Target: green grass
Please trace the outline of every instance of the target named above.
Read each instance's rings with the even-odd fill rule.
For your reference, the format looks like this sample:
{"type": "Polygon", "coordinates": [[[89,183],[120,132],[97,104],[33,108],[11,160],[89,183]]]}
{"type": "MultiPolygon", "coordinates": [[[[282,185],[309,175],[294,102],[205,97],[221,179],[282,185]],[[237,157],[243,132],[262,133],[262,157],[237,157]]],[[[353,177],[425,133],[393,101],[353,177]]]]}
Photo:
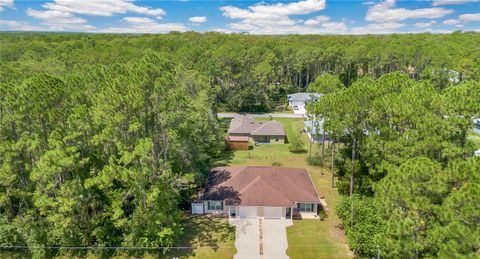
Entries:
{"type": "MultiPolygon", "coordinates": [[[[270,166],[275,163],[276,166],[305,168],[308,170],[320,196],[324,196],[328,206],[326,211],[327,217],[323,220],[314,219],[294,220],[294,224],[287,228],[287,234],[289,245],[287,252],[291,259],[302,258],[351,258],[352,256],[348,248],[343,231],[339,227],[340,221],[333,211],[339,199],[339,195],[336,189],[331,189],[331,172],[325,168],[307,165],[306,160],[308,153],[297,154],[291,153],[288,149],[288,144],[268,144],[266,145],[256,145],[253,150],[247,151],[241,150],[226,152],[225,157],[219,164],[234,166],[259,165],[270,166]]],[[[287,136],[287,138],[293,134],[300,133],[303,127],[303,119],[286,119],[282,118],[276,120],[280,121],[284,126],[287,136]]],[[[307,149],[309,149],[309,143],[306,134],[301,135],[307,149]]],[[[317,150],[318,146],[313,146],[312,151],[317,150]]],[[[265,118],[262,120],[269,120],[269,118],[265,118]]]]}
{"type": "Polygon", "coordinates": [[[171,258],[175,256],[182,258],[203,258],[207,259],[226,258],[233,258],[234,254],[236,254],[236,249],[234,244],[235,234],[235,227],[229,224],[227,218],[221,218],[217,216],[210,216],[191,216],[184,219],[184,223],[185,227],[183,236],[180,239],[178,246],[193,247],[195,248],[191,249],[173,250],[167,254],[166,258],[171,258]]]}

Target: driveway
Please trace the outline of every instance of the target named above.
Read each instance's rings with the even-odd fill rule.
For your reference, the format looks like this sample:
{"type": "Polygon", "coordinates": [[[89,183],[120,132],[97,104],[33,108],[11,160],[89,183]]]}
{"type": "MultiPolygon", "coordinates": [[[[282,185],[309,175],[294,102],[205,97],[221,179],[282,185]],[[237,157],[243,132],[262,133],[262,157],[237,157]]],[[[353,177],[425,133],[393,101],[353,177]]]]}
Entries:
{"type": "Polygon", "coordinates": [[[259,219],[231,219],[229,224],[236,226],[236,236],[235,245],[238,251],[234,258],[235,259],[286,259],[290,258],[286,254],[288,244],[286,232],[286,227],[293,223],[289,220],[279,220],[271,219],[263,220],[263,255],[260,255],[260,238],[259,219]]]}
{"type": "Polygon", "coordinates": [[[241,113],[243,114],[235,113],[217,113],[218,118],[232,118],[239,115],[245,115],[250,117],[259,118],[267,118],[271,116],[273,118],[302,118],[307,116],[303,114],[283,113],[241,113]]]}

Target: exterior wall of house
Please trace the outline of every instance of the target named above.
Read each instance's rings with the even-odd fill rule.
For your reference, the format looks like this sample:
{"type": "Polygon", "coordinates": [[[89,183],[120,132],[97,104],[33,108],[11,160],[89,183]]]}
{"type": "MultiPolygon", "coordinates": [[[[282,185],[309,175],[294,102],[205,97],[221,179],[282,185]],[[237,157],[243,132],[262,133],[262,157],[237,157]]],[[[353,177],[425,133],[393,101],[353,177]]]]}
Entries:
{"type": "MultiPolygon", "coordinates": [[[[204,209],[204,213],[207,214],[218,214],[227,215],[231,218],[239,218],[239,214],[240,210],[239,206],[225,206],[223,200],[223,209],[221,210],[209,210],[208,205],[208,201],[203,201],[204,209]]],[[[287,207],[282,207],[281,214],[281,219],[283,219],[292,220],[293,218],[293,208],[290,208],[291,213],[289,217],[286,216],[287,207]]],[[[265,218],[266,216],[266,212],[265,212],[267,207],[261,206],[256,206],[258,218],[265,218]]],[[[307,213],[306,215],[302,214],[302,218],[314,218],[315,213],[307,213]]]]}
{"type": "MultiPolygon", "coordinates": [[[[308,219],[317,218],[318,216],[318,203],[313,203],[314,205],[314,210],[312,212],[298,211],[298,213],[302,219],[308,219]]],[[[298,208],[298,202],[297,204],[297,210],[298,208]]]]}
{"type": "Polygon", "coordinates": [[[305,102],[303,101],[289,101],[289,104],[292,108],[293,106],[297,106],[301,107],[300,106],[304,107],[305,106],[305,102]]]}
{"type": "Polygon", "coordinates": [[[257,136],[252,136],[253,141],[257,143],[264,144],[285,144],[285,136],[265,136],[255,135],[257,136]],[[268,142],[264,142],[264,137],[267,137],[268,142]]]}
{"type": "Polygon", "coordinates": [[[228,206],[225,206],[225,204],[223,200],[222,202],[223,206],[223,210],[210,210],[208,206],[208,202],[211,202],[207,200],[202,202],[204,203],[204,208],[205,214],[224,214],[228,213],[228,206]]]}

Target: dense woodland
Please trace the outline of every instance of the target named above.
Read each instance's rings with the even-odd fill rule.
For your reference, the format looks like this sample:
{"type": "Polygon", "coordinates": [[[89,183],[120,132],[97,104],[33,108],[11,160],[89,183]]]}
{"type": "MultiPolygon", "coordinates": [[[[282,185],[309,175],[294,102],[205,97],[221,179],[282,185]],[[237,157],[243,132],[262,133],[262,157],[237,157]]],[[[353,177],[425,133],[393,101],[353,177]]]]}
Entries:
{"type": "MultiPolygon", "coordinates": [[[[344,224],[350,247],[361,257],[374,256],[380,251],[385,257],[475,257],[479,255],[480,238],[480,159],[471,157],[474,147],[467,137],[473,118],[480,116],[480,33],[470,33],[369,36],[272,36],[227,35],[215,33],[173,33],[165,35],[121,35],[41,33],[2,33],[0,41],[0,244],[28,246],[33,256],[40,257],[58,255],[85,255],[85,250],[42,249],[42,246],[113,246],[168,247],[174,245],[182,229],[179,219],[188,202],[204,182],[207,172],[223,151],[223,135],[216,117],[217,111],[272,111],[286,105],[286,94],[301,91],[314,91],[326,94],[319,103],[308,107],[310,112],[325,120],[325,127],[335,142],[324,153],[336,146],[334,161],[338,180],[336,185],[344,198],[337,211],[344,224]]],[[[116,251],[99,250],[104,255],[110,255],[116,251]]]]}

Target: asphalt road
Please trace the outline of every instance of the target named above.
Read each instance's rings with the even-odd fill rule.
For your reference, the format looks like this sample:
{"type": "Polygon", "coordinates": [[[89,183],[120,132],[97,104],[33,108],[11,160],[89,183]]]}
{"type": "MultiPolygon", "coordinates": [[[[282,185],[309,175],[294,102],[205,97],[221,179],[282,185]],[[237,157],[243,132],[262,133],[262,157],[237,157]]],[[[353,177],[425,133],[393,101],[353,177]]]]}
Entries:
{"type": "MultiPolygon", "coordinates": [[[[305,115],[300,114],[282,113],[243,113],[240,115],[248,115],[246,116],[257,118],[255,117],[263,118],[267,117],[267,118],[271,116],[273,118],[302,118],[307,116],[305,115]]],[[[217,114],[219,118],[232,118],[241,114],[237,113],[219,113],[217,114]]]]}

